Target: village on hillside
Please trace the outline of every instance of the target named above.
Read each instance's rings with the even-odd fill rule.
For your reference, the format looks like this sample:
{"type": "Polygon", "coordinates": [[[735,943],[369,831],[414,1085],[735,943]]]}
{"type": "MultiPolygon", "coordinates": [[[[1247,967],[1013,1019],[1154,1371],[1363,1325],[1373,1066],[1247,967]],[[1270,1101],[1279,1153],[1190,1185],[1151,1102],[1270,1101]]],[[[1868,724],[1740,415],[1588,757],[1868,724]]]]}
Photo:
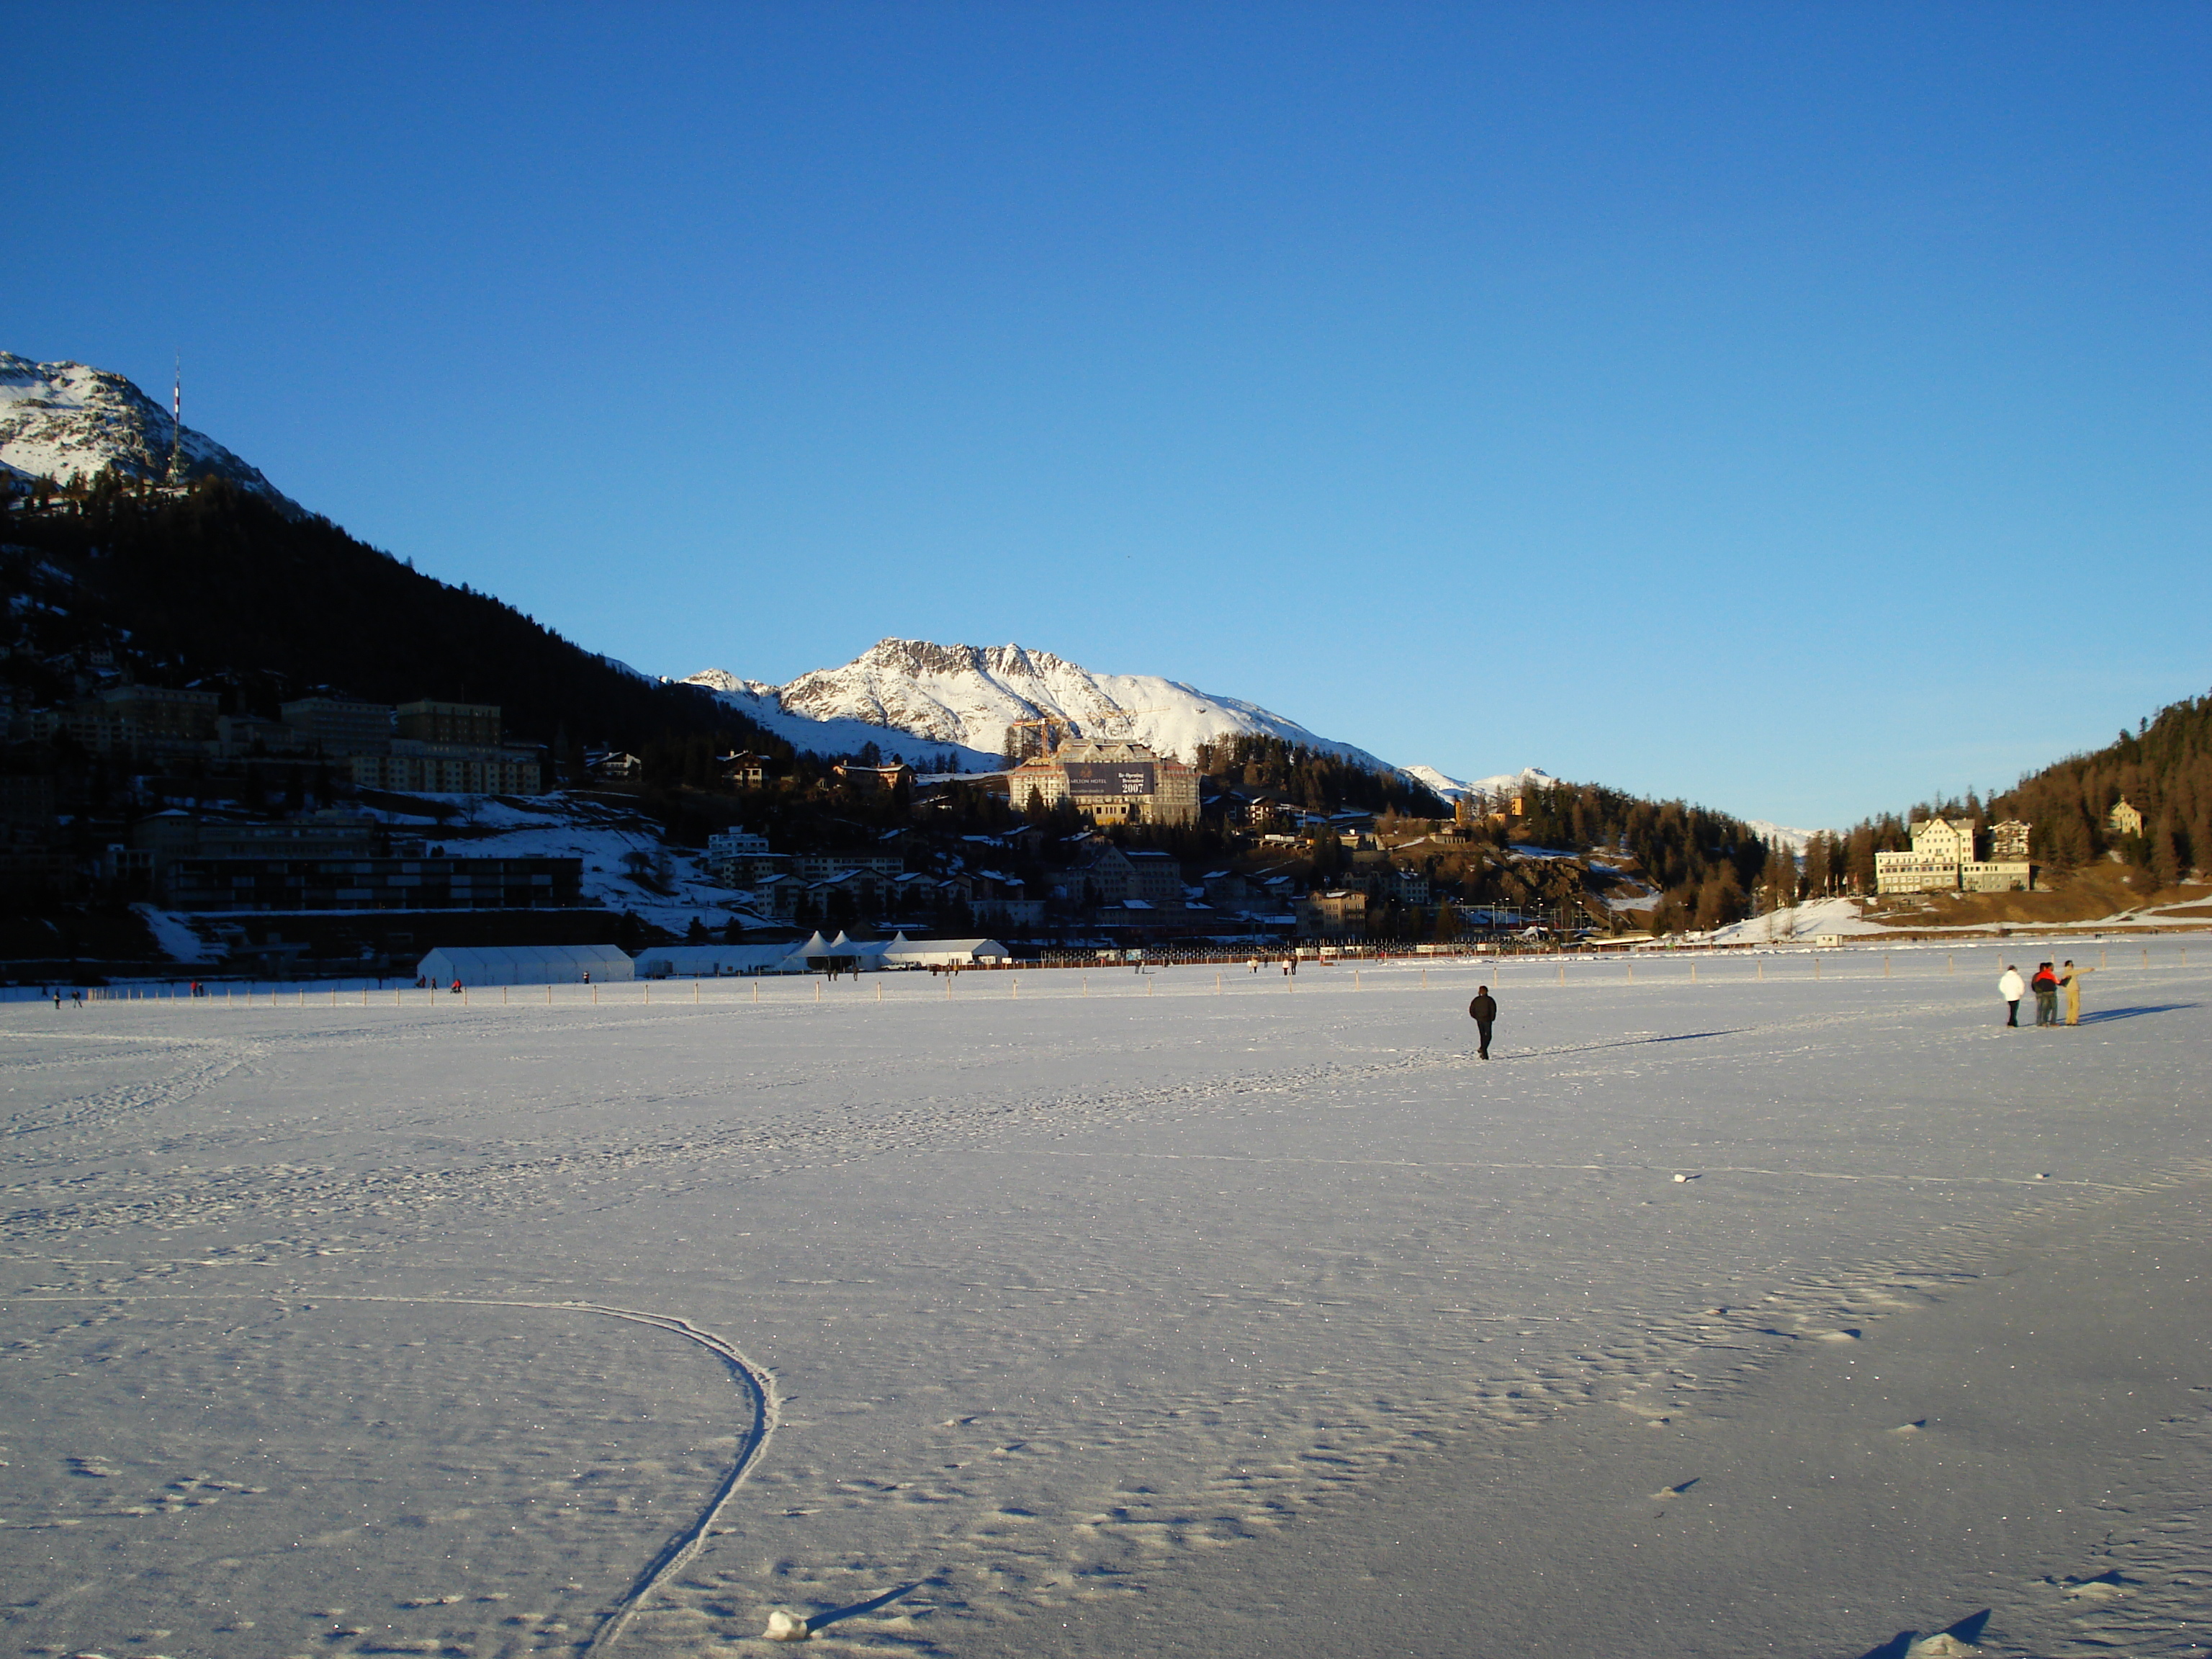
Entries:
{"type": "MultiPolygon", "coordinates": [[[[1656,869],[1664,823],[1653,816],[1633,834],[1594,832],[1562,784],[1441,803],[1356,769],[1325,768],[1263,739],[1207,745],[1195,763],[1133,742],[1084,738],[1046,720],[1014,733],[1000,771],[922,775],[871,751],[835,762],[691,747],[675,759],[602,749],[563,755],[512,738],[498,706],[423,700],[387,707],[322,690],[255,713],[224,690],[131,682],[94,653],[68,666],[83,693],[60,706],[9,706],[1,800],[9,976],[41,981],[183,963],[204,974],[412,975],[434,951],[603,948],[650,974],[735,974],[949,964],[915,941],[961,941],[963,961],[1204,953],[1634,946],[1832,939],[1883,921],[1882,906],[1949,896],[2040,898],[2027,824],[1929,817],[1911,825],[1912,850],[1792,856],[1761,843],[1711,849],[1701,866],[1656,869]]],[[[1891,913],[1892,925],[1955,926],[1957,915],[1891,913]]],[[[1686,822],[1676,843],[1718,832],[1686,822]]]]}

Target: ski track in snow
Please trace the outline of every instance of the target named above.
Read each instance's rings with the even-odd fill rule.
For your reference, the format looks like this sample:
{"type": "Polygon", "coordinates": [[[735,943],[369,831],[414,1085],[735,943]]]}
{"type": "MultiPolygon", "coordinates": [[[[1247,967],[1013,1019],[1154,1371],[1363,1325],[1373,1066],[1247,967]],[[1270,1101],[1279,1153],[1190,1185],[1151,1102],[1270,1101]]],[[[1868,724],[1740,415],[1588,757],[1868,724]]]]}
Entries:
{"type": "MultiPolygon", "coordinates": [[[[1936,1308],[2034,1235],[2118,1198],[2212,1187],[2212,1160],[2178,1154],[2050,1175],[1916,1161],[1908,1168],[1626,1156],[1557,1159],[1290,1152],[1268,1142],[1340,1111],[1378,1126],[1442,1088],[1665,1089],[1685,1097],[1748,1073],[1835,1077],[1899,1044],[1988,1040],[1987,997],[1952,1031],[1959,982],[1884,981],[1875,1000],[1814,1010],[1773,985],[1657,990],[1660,1026],[1505,1051],[1486,1067],[1457,1048],[1405,1042],[1413,971],[1369,972],[1375,987],[1187,984],[1164,997],[1046,975],[999,1008],[994,975],[938,1002],[937,987],[896,986],[894,1003],[779,1001],[570,1010],[98,1011],[107,1031],[9,1020],[3,1241],[14,1253],[10,1355],[57,1352],[178,1303],[354,1306],[593,1315],[675,1337],[717,1358],[747,1399],[748,1418],[687,1523],[602,1598],[587,1631],[549,1613],[505,1644],[425,1633],[455,1624],[455,1595],[397,1601],[380,1630],[340,1626],[324,1652],[690,1651],[751,1639],[772,1602],[849,1608],[908,1582],[915,1595],[817,1635],[860,1652],[1015,1651],[1039,1609],[1109,1607],[1176,1562],[1253,1544],[1370,1486],[1400,1465],[1608,1403],[1662,1431],[1748,1388],[1806,1341],[1867,1341],[1891,1318],[1936,1308]],[[1180,1198],[1212,1190],[1211,1170],[1392,1181],[1382,1221],[1316,1234],[1261,1215],[1237,1258],[1213,1274],[1066,1216],[961,1252],[957,1237],[886,1236],[884,1256],[824,1257],[811,1278],[799,1246],[728,1292],[764,1333],[787,1343],[866,1306],[886,1376],[934,1350],[927,1334],[883,1324],[897,1306],[969,1344],[931,1389],[981,1408],[896,1419],[832,1354],[768,1352],[717,1317],[526,1292],[530,1274],[507,1259],[463,1267],[465,1236],[553,1241],[655,1206],[707,1200],[747,1214],[761,1189],[824,1194],[906,1168],[940,1182],[993,1156],[1048,1168],[1171,1167],[1180,1198]],[[1790,1249],[1651,1261],[1606,1212],[1668,1196],[1705,1205],[1721,1189],[1770,1209],[1813,1205],[1801,1183],[1895,1192],[1912,1226],[1863,1228],[1848,1260],[1808,1263],[1790,1249]],[[501,1114],[499,1067],[568,1036],[619,1047],[623,1064],[530,1099],[546,1130],[525,1136],[501,1114]],[[1569,1255],[1529,1263],[1512,1236],[1435,1241],[1468,1203],[1501,1225],[1534,1203],[1576,1237],[1569,1255]],[[381,1104],[374,1134],[334,1109],[385,1079],[420,1092],[426,1051],[450,1077],[444,1101],[381,1104]],[[840,1096],[730,1122],[715,1109],[734,1097],[769,1098],[830,1060],[840,1096]],[[856,1041],[866,1021],[923,1016],[955,1038],[918,1068],[910,1045],[856,1041]],[[462,1272],[483,1291],[336,1289],[368,1277],[462,1272]],[[1051,1003],[1053,1054],[1006,1076],[1023,1019],[1051,1003]],[[25,1340],[20,1310],[45,1302],[110,1310],[25,1340]],[[1091,1395],[1047,1407],[1042,1330],[1071,1345],[1062,1382],[1091,1395]],[[1548,1276],[1565,1261],[1602,1289],[1565,1309],[1548,1276]],[[793,1398],[814,1433],[767,1455],[793,1398]],[[1378,1251],[1394,1227],[1432,1238],[1418,1261],[1378,1251]],[[1087,1079],[1106,1067],[1189,1074],[1108,1086],[1087,1079]],[[821,1431],[883,1419],[881,1445],[821,1431]],[[1145,1144],[1199,1130],[1235,1148],[1145,1144]],[[1540,1176],[1540,1193],[1468,1181],[1540,1176]],[[1196,1368],[1172,1356],[1194,1342],[1218,1358],[1196,1368]],[[325,1079],[328,1099],[295,1100],[302,1077],[325,1079]],[[640,1059],[686,1053],[664,1079],[640,1059]],[[738,1031],[757,1047],[698,1052],[738,1031]],[[807,1375],[781,1402],[778,1373],[807,1375]]],[[[2014,1624],[2046,1623],[2044,1652],[2174,1652],[2202,1620],[2205,1539],[2186,1491],[2154,1516],[2123,1494],[2095,1555],[2021,1596],[2014,1624]]],[[[1632,995],[1614,985],[1513,985],[1502,986],[1526,1030],[1596,990],[1610,1011],[1632,995]]],[[[2166,1430],[2178,1466],[2212,1468],[2212,1430],[2194,1419],[2166,1430]]],[[[201,1473],[199,1494],[137,1509],[161,1517],[232,1491],[201,1473]]],[[[5,1504],[0,1541],[61,1524],[5,1504]]],[[[590,1260],[582,1246],[539,1274],[550,1285],[590,1260]]],[[[225,1652],[289,1651],[233,1632],[225,1652]]],[[[1449,1018],[1465,987],[1422,1000],[1449,1018]]]]}
{"type": "MultiPolygon", "coordinates": [[[[671,1538],[645,1566],[616,1604],[605,1612],[580,1650],[585,1657],[610,1652],[633,1616],[657,1589],[683,1570],[698,1553],[738,1489],[767,1449],[778,1413],[774,1377],[723,1339],[672,1316],[579,1302],[544,1302],[499,1298],[361,1296],[325,1292],[316,1296],[320,1302],[582,1312],[604,1316],[675,1334],[709,1352],[723,1361],[747,1397],[754,1417],[726,1473],[696,1522],[671,1538]]],[[[21,1305],[91,1299],[119,1305],[149,1306],[165,1303],[258,1299],[252,1291],[209,1294],[185,1293],[151,1297],[56,1297],[34,1295],[14,1298],[21,1305]]]]}

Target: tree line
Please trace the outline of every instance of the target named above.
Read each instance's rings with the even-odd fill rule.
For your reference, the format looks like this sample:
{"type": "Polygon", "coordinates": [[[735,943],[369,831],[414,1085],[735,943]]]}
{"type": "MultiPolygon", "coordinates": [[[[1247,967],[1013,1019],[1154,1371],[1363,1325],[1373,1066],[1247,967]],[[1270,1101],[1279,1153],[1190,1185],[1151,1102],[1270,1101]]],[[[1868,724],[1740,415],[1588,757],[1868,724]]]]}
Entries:
{"type": "Polygon", "coordinates": [[[1431,817],[1449,816],[1449,808],[1425,787],[1395,771],[1378,771],[1335,753],[1265,734],[1240,734],[1200,744],[1195,765],[1200,776],[1244,793],[1273,795],[1296,807],[1316,812],[1346,806],[1374,811],[1393,811],[1402,816],[1431,817]]]}

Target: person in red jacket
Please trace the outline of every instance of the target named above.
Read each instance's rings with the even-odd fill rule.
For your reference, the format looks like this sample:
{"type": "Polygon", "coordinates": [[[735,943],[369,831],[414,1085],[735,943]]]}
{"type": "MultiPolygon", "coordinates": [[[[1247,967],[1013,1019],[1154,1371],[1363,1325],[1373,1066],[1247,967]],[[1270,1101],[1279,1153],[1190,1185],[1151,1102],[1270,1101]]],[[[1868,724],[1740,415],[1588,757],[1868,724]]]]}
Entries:
{"type": "Polygon", "coordinates": [[[2040,963],[2031,983],[2036,1002],[2036,1024],[2038,1027],[2054,1026],[2057,1024],[2057,1002],[2058,983],[2052,963],[2046,961],[2040,963]]]}

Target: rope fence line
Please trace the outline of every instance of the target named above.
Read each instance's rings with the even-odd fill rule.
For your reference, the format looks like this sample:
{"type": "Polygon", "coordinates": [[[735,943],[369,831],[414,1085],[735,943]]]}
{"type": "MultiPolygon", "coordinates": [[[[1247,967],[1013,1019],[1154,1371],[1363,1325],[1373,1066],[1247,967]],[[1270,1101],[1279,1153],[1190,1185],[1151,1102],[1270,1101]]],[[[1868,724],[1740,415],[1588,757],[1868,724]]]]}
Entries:
{"type": "MultiPolygon", "coordinates": [[[[2025,957],[2029,967],[2064,943],[2030,940],[1956,950],[1848,950],[1741,957],[1653,954],[1644,957],[1516,956],[1491,960],[1301,962],[1294,974],[1264,958],[1258,974],[1200,963],[1084,969],[1073,964],[854,975],[757,975],[442,988],[351,982],[191,981],[50,989],[42,996],[14,987],[7,1006],[28,1010],[58,1001],[64,1011],[179,1002],[197,1011],[293,1008],[480,1009],[491,1006],[719,1008],[883,1005],[932,999],[951,1002],[1154,997],[1163,979],[1170,997],[1464,992],[1481,982],[1498,991],[1622,987],[1723,988],[1766,983],[1989,979],[2025,957]]],[[[2187,944],[2160,950],[2131,944],[2097,945],[2096,969],[2114,973],[2188,968],[2187,944]]]]}

